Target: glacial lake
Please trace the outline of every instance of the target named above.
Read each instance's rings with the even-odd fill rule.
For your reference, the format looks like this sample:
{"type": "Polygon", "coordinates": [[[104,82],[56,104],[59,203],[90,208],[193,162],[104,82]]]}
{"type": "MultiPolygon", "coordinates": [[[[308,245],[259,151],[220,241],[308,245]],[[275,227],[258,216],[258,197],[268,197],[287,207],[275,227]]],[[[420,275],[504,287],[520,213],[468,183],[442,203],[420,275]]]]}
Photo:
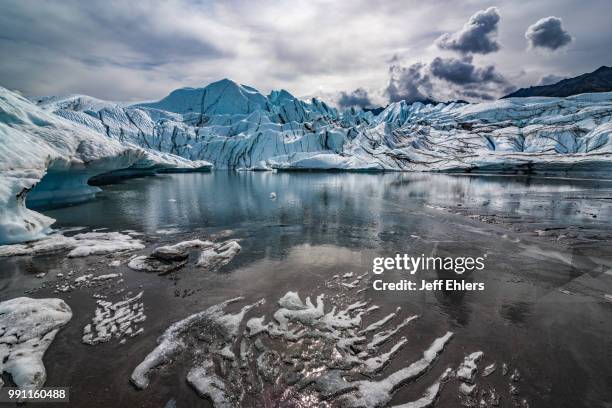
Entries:
{"type": "MultiPolygon", "coordinates": [[[[194,238],[232,237],[243,247],[232,262],[215,271],[203,271],[190,264],[166,277],[132,270],[125,266],[111,267],[107,256],[67,259],[63,253],[0,259],[0,298],[23,296],[26,289],[32,297],[60,297],[68,303],[75,315],[50,346],[44,359],[48,378],[46,386],[71,386],[71,406],[208,406],[184,380],[188,368],[183,361],[155,372],[148,389],[136,390],[129,382],[132,371],[156,345],[156,339],[173,323],[227,299],[242,295],[245,304],[265,299],[266,303],[248,316],[272,315],[278,300],[291,290],[313,299],[330,288],[323,284],[339,274],[364,274],[365,289],[359,293],[346,288],[346,296],[380,306],[380,310],[364,317],[364,326],[400,308],[399,316],[419,315],[399,333],[408,341],[376,378],[382,378],[418,359],[433,340],[450,330],[454,335],[433,366],[417,379],[398,388],[388,406],[418,400],[446,367],[456,368],[470,352],[483,351],[475,382],[481,390],[497,390],[501,406],[560,407],[607,407],[612,401],[612,180],[530,177],[427,174],[288,173],[215,171],[211,173],[167,174],[106,185],[95,200],[69,207],[41,211],[57,220],[55,228],[112,231],[132,230],[141,233],[147,249],[194,238]],[[67,271],[101,274],[121,271],[126,292],[105,291],[106,298],[116,301],[127,293],[142,290],[145,312],[144,333],[121,343],[114,341],[93,346],[82,344],[83,327],[89,322],[96,307],[96,288],[55,293],[54,276],[67,271]],[[411,276],[400,270],[372,275],[372,259],[406,253],[415,256],[486,257],[485,269],[461,274],[436,270],[421,271],[411,276]],[[485,291],[374,291],[371,283],[378,278],[386,282],[457,279],[466,282],[483,282],[485,291]],[[483,378],[482,369],[495,362],[497,371],[483,378]],[[520,371],[520,379],[509,379],[515,370],[520,371]],[[42,279],[34,277],[43,271],[47,275],[42,279]],[[509,373],[501,373],[505,362],[509,373]]],[[[456,381],[452,380],[441,390],[437,407],[460,406],[456,381]]],[[[272,392],[266,403],[249,396],[244,406],[313,406],[303,400],[279,401],[272,392]]]]}

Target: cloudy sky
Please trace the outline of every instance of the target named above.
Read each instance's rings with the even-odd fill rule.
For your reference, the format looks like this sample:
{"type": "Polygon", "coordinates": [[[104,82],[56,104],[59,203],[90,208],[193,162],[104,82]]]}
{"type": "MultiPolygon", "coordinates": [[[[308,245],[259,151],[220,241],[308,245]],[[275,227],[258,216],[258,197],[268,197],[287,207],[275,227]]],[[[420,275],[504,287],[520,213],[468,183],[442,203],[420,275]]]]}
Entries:
{"type": "Polygon", "coordinates": [[[81,93],[105,99],[130,101],[157,99],[177,88],[187,86],[198,87],[225,77],[253,86],[266,93],[273,89],[285,88],[300,97],[319,96],[343,106],[385,105],[389,100],[450,99],[485,100],[498,97],[518,87],[555,81],[565,77],[592,71],[602,65],[612,65],[612,25],[608,23],[611,9],[609,0],[569,0],[505,1],[455,0],[420,1],[394,0],[375,2],[362,0],[342,1],[234,1],[179,0],[158,2],[136,1],[70,1],[2,0],[0,6],[0,85],[33,96],[81,93]]]}

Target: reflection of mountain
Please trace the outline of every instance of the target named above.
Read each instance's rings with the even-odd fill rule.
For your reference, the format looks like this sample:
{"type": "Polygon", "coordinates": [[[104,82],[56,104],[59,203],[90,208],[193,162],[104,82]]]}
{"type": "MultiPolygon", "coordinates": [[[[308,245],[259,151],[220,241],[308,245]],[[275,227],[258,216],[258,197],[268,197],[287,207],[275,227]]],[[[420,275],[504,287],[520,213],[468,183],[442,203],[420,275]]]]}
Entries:
{"type": "Polygon", "coordinates": [[[603,66],[592,72],[584,74],[576,77],[565,79],[550,85],[536,86],[532,86],[528,88],[523,88],[503,97],[505,98],[541,96],[556,97],[565,97],[584,93],[607,92],[612,91],[612,67],[603,66]]]}

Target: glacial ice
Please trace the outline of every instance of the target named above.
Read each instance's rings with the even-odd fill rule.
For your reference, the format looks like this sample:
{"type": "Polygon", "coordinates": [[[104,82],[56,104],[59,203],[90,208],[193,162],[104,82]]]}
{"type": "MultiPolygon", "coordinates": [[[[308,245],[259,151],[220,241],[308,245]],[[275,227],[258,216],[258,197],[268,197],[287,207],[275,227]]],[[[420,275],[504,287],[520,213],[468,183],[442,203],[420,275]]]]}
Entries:
{"type": "Polygon", "coordinates": [[[92,129],[61,117],[43,109],[19,95],[0,87],[0,245],[39,239],[49,232],[54,220],[25,207],[26,198],[29,206],[44,206],[79,202],[92,198],[100,189],[87,184],[89,179],[101,174],[124,169],[132,173],[145,172],[154,172],[158,169],[180,168],[186,170],[210,169],[210,164],[203,161],[192,161],[164,152],[143,148],[131,143],[113,139],[92,129]]]}
{"type": "MultiPolygon", "coordinates": [[[[133,337],[143,332],[143,328],[136,325],[146,319],[144,312],[144,305],[142,301],[143,292],[141,291],[136,295],[115,303],[103,300],[97,300],[97,307],[95,311],[95,315],[91,322],[84,327],[83,332],[82,342],[91,345],[110,341],[113,337],[120,339],[127,336],[133,337]]],[[[116,276],[102,275],[92,279],[102,280],[111,278],[116,276]]]]}
{"type": "Polygon", "coordinates": [[[48,236],[38,240],[21,244],[4,245],[0,246],[0,257],[34,255],[41,254],[63,250],[69,251],[67,256],[72,258],[106,254],[143,249],[144,245],[141,241],[130,236],[116,232],[89,232],[77,234],[73,236],[66,236],[60,233],[54,233],[48,236]]]}
{"type": "Polygon", "coordinates": [[[5,372],[11,374],[13,381],[20,389],[39,389],[46,383],[46,372],[42,359],[47,349],[54,339],[57,333],[73,316],[70,308],[62,299],[36,299],[21,297],[0,302],[0,373],[5,372]]]}
{"type": "Polygon", "coordinates": [[[158,102],[132,104],[102,101],[82,95],[42,98],[35,103],[0,87],[0,244],[20,242],[41,238],[50,231],[53,220],[24,206],[27,198],[29,208],[79,202],[93,197],[100,189],[88,184],[88,180],[169,171],[192,171],[212,168],[246,170],[426,171],[600,173],[612,171],[612,93],[583,94],[564,98],[512,98],[477,104],[454,103],[430,105],[400,102],[392,103],[378,115],[353,109],[340,112],[317,99],[305,102],[283,90],[264,95],[252,88],[226,79],[201,88],[180,88],[158,102]]]}
{"type": "Polygon", "coordinates": [[[90,99],[79,95],[59,102],[40,104],[57,115],[86,126],[105,135],[190,159],[210,160],[217,168],[249,169],[375,171],[407,170],[412,171],[581,171],[591,172],[611,170],[612,93],[583,94],[564,98],[512,98],[477,104],[452,103],[431,105],[400,102],[392,103],[378,115],[353,109],[340,112],[317,99],[305,103],[282,89],[265,96],[253,88],[224,79],[202,88],[180,88],[158,102],[129,105],[90,99]]]}
{"type": "MultiPolygon", "coordinates": [[[[133,371],[131,381],[139,389],[147,388],[155,371],[165,369],[172,364],[178,364],[187,368],[186,380],[199,395],[210,400],[215,407],[225,407],[258,405],[257,401],[272,401],[276,404],[293,406],[307,395],[311,405],[362,407],[384,406],[402,386],[416,380],[433,367],[437,359],[453,335],[450,331],[434,340],[418,360],[385,375],[389,363],[409,341],[406,337],[399,338],[385,351],[365,348],[368,338],[359,334],[363,316],[376,310],[367,300],[348,299],[337,292],[330,296],[328,307],[324,302],[325,296],[319,295],[314,303],[308,296],[303,300],[297,292],[289,291],[278,300],[278,308],[272,314],[272,319],[266,323],[266,316],[252,317],[243,325],[246,313],[264,304],[263,300],[244,306],[234,313],[224,311],[242,298],[230,299],[171,325],[158,340],[158,344],[133,371]]],[[[429,407],[435,404],[443,385],[451,375],[451,370],[447,368],[420,398],[401,407],[429,407]]],[[[326,285],[339,285],[338,276],[326,281],[326,285]]]]}

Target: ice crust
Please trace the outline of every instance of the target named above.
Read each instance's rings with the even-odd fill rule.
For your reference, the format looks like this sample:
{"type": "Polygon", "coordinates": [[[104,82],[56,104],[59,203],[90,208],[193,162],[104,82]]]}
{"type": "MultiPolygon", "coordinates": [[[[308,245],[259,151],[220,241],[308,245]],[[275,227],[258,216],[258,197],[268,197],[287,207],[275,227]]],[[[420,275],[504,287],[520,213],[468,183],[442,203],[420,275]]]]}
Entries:
{"type": "MultiPolygon", "coordinates": [[[[98,299],[94,317],[91,322],[84,327],[83,332],[82,342],[86,344],[93,345],[109,341],[113,338],[133,337],[142,333],[144,328],[136,326],[147,318],[144,312],[144,305],[142,301],[143,292],[141,291],[136,295],[115,303],[98,299]]],[[[92,279],[103,280],[112,278],[116,276],[105,275],[101,275],[92,279]]]]}
{"type": "Polygon", "coordinates": [[[89,232],[77,234],[72,236],[66,236],[61,233],[55,233],[38,240],[21,244],[4,245],[0,247],[0,257],[35,255],[64,250],[69,251],[67,256],[73,258],[94,255],[100,255],[139,250],[145,247],[141,241],[128,235],[117,232],[89,232]]]}
{"type": "Polygon", "coordinates": [[[5,372],[11,374],[13,382],[21,389],[39,389],[46,383],[46,371],[42,359],[47,349],[54,339],[60,328],[69,322],[72,317],[72,312],[69,306],[61,299],[36,299],[22,297],[0,302],[0,372],[5,372]]]}
{"type": "MultiPolygon", "coordinates": [[[[271,318],[264,316],[246,318],[248,312],[261,308],[266,303],[262,300],[236,308],[233,304],[244,300],[236,298],[217,304],[173,324],[158,338],[158,344],[133,371],[131,381],[139,389],[148,388],[156,371],[167,369],[172,363],[185,364],[187,368],[186,380],[201,397],[209,399],[215,407],[251,406],[264,398],[270,398],[281,405],[297,403],[303,395],[315,406],[317,401],[331,406],[364,407],[384,406],[402,386],[416,380],[433,368],[438,357],[454,335],[449,331],[431,342],[418,360],[386,373],[388,365],[409,342],[407,337],[397,337],[389,347],[365,346],[383,325],[393,325],[387,332],[389,341],[416,316],[398,319],[399,309],[390,316],[379,318],[374,325],[363,325],[363,317],[378,310],[366,300],[360,300],[337,293],[328,297],[320,293],[313,302],[310,297],[302,298],[297,292],[289,291],[278,300],[276,310],[271,313],[271,318]],[[363,334],[364,326],[372,328],[363,334]],[[229,307],[238,311],[228,312],[229,307]]],[[[419,400],[409,403],[405,407],[424,407],[433,406],[444,383],[452,373],[446,368],[419,400]]],[[[335,277],[325,285],[336,285],[336,292],[345,292],[341,285],[344,280],[353,278],[353,273],[344,277],[335,277]]]]}

